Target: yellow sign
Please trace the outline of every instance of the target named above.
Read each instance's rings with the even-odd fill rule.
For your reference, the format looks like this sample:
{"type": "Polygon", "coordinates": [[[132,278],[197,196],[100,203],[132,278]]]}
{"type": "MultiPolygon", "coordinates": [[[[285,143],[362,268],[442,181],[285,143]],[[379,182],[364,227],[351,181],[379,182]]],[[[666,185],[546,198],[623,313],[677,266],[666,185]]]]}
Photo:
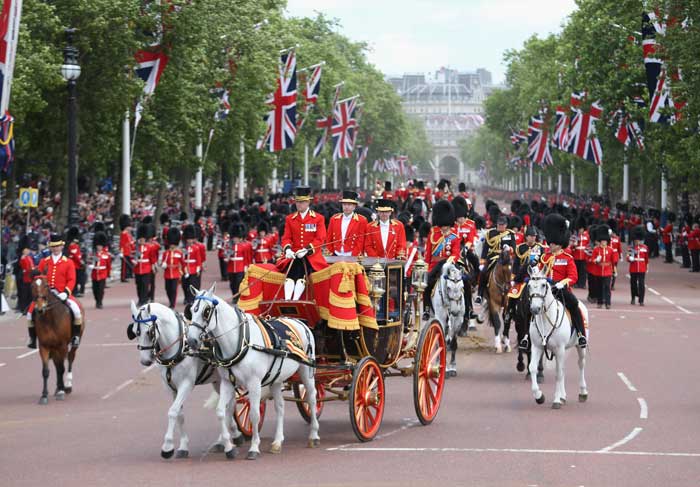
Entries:
{"type": "Polygon", "coordinates": [[[31,207],[35,208],[38,207],[38,201],[39,197],[37,188],[19,188],[19,207],[31,207]]]}

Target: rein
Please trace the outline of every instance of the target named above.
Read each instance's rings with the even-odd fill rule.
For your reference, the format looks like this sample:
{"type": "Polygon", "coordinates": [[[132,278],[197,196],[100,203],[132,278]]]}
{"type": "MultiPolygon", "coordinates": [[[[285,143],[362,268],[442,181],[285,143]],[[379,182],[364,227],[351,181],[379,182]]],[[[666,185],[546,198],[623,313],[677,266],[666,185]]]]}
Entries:
{"type": "MultiPolygon", "coordinates": [[[[557,301],[552,292],[551,291],[551,286],[547,284],[545,294],[532,294],[528,292],[528,296],[532,301],[532,298],[539,298],[543,300],[543,306],[539,313],[533,315],[535,323],[535,326],[543,342],[543,345],[546,358],[551,361],[555,353],[547,348],[548,342],[555,331],[560,328],[563,323],[565,312],[561,313],[561,318],[559,318],[560,314],[560,309],[557,305],[557,301]],[[545,337],[542,332],[538,323],[537,318],[543,314],[551,326],[549,333],[545,337]],[[554,322],[552,322],[548,315],[548,311],[552,305],[556,306],[556,316],[554,322]],[[548,308],[546,305],[546,295],[552,293],[552,304],[548,308]]],[[[533,278],[530,280],[540,280],[546,278],[540,277],[533,278]]]]}
{"type": "MultiPolygon", "coordinates": [[[[238,318],[238,325],[234,326],[230,329],[219,335],[213,335],[208,329],[211,318],[211,314],[206,320],[206,326],[193,322],[189,325],[201,330],[203,336],[201,339],[203,343],[209,343],[214,342],[212,349],[213,358],[212,362],[219,367],[229,368],[242,360],[247,353],[250,347],[249,342],[250,332],[247,318],[241,314],[237,307],[232,307],[238,318]],[[218,342],[219,338],[241,327],[243,328],[243,333],[238,334],[238,343],[235,348],[232,357],[226,358],[221,356],[220,346],[218,342]]],[[[202,300],[212,303],[212,307],[215,318],[218,324],[218,300],[204,295],[194,297],[195,301],[202,300]]]]}

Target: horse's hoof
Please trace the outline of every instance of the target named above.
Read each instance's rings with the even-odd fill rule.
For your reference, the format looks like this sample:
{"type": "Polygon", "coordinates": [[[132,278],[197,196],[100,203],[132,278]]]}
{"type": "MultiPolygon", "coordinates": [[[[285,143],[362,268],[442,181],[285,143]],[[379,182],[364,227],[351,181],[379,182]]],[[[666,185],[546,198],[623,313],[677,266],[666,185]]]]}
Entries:
{"type": "Polygon", "coordinates": [[[246,458],[248,459],[246,460],[255,460],[258,458],[259,454],[258,452],[253,451],[249,451],[246,458]]]}
{"type": "MultiPolygon", "coordinates": [[[[225,450],[225,448],[223,444],[214,444],[210,449],[211,452],[219,453],[223,453],[225,450]]],[[[235,445],[235,440],[234,443],[235,445]]]]}
{"type": "Polygon", "coordinates": [[[241,435],[233,439],[233,441],[234,445],[238,447],[242,446],[245,442],[245,438],[241,433],[241,435]]]}
{"type": "Polygon", "coordinates": [[[226,451],[225,454],[227,459],[232,460],[236,458],[238,452],[237,448],[233,447],[230,451],[226,451]]]}
{"type": "Polygon", "coordinates": [[[561,403],[562,405],[566,405],[567,401],[565,398],[561,398],[561,403]]]}
{"type": "Polygon", "coordinates": [[[176,458],[180,459],[187,458],[188,458],[189,454],[190,453],[186,450],[178,450],[176,453],[176,458]]]}
{"type": "Polygon", "coordinates": [[[71,394],[72,392],[72,386],[70,387],[65,387],[64,390],[66,394],[71,394]]]}
{"type": "Polygon", "coordinates": [[[165,459],[169,459],[173,456],[174,452],[174,450],[166,451],[161,450],[161,457],[165,459]]]}
{"type": "Polygon", "coordinates": [[[48,403],[48,397],[46,396],[41,396],[38,404],[41,405],[47,405],[48,403]]]}
{"type": "Polygon", "coordinates": [[[559,410],[557,409],[561,409],[562,405],[562,404],[558,402],[554,402],[552,405],[552,409],[559,410]]]}
{"type": "Polygon", "coordinates": [[[456,377],[457,375],[457,371],[455,370],[451,370],[450,372],[450,376],[452,377],[456,377]]]}
{"type": "Polygon", "coordinates": [[[578,399],[580,403],[586,402],[588,398],[588,394],[579,394],[578,399]]]}
{"type": "Polygon", "coordinates": [[[545,401],[545,395],[543,394],[537,399],[535,399],[537,404],[543,404],[545,401]]]}
{"type": "Polygon", "coordinates": [[[61,390],[55,393],[55,399],[58,401],[63,401],[65,398],[65,391],[61,390]]]}
{"type": "Polygon", "coordinates": [[[281,453],[282,449],[282,445],[280,444],[272,443],[272,444],[269,451],[273,454],[277,454],[281,453]]]}
{"type": "Polygon", "coordinates": [[[529,371],[529,369],[526,375],[526,380],[529,380],[531,376],[531,373],[529,371]]]}
{"type": "Polygon", "coordinates": [[[309,439],[307,444],[308,448],[318,448],[320,445],[320,439],[309,439]]]}
{"type": "Polygon", "coordinates": [[[519,372],[523,372],[525,370],[525,366],[523,362],[518,362],[516,366],[516,370],[519,372]]]}

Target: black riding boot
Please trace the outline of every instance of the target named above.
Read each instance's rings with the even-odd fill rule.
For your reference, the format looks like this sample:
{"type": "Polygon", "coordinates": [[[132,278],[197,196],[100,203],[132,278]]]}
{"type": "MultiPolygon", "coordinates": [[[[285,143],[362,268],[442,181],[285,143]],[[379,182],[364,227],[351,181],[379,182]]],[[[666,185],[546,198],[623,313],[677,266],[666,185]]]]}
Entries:
{"type": "Polygon", "coordinates": [[[77,348],[79,346],[80,342],[80,337],[81,325],[72,324],[71,329],[71,345],[73,348],[77,348]]]}
{"type": "Polygon", "coordinates": [[[586,348],[587,344],[587,340],[585,334],[585,330],[582,318],[579,310],[578,305],[575,311],[570,310],[572,320],[572,324],[577,333],[578,337],[578,346],[581,348],[586,348]]]}
{"type": "Polygon", "coordinates": [[[33,326],[28,328],[29,340],[27,347],[31,349],[36,349],[37,347],[37,342],[36,331],[34,327],[33,326]]]}

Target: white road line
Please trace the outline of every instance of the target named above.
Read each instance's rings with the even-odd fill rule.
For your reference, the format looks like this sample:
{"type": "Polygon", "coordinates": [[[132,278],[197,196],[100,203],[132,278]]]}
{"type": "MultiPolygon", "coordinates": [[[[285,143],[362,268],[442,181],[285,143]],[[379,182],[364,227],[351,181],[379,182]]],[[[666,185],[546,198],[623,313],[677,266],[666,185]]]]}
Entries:
{"type": "MultiPolygon", "coordinates": [[[[119,347],[136,346],[132,343],[117,342],[119,343],[109,343],[87,344],[82,344],[81,347],[119,347]]],[[[21,350],[26,348],[26,346],[0,346],[0,351],[5,350],[21,350]]],[[[34,353],[38,353],[35,350],[34,353]]]]}
{"type": "Polygon", "coordinates": [[[133,379],[129,379],[120,385],[116,388],[109,392],[100,399],[105,400],[109,398],[135,381],[133,379]]]}
{"type": "Polygon", "coordinates": [[[662,295],[654,289],[650,287],[647,288],[647,289],[654,294],[658,296],[662,295]]]}
{"type": "Polygon", "coordinates": [[[670,299],[664,296],[663,296],[660,298],[670,304],[675,306],[675,303],[670,299]]]}
{"type": "Polygon", "coordinates": [[[600,452],[608,452],[614,450],[614,449],[627,443],[636,437],[644,428],[639,427],[635,427],[627,436],[619,441],[600,450],[600,452]]]}
{"type": "Polygon", "coordinates": [[[637,390],[630,380],[626,377],[624,373],[620,372],[616,373],[622,381],[628,388],[629,390],[633,392],[637,392],[637,390]]]}
{"type": "Polygon", "coordinates": [[[3,367],[7,365],[6,363],[0,363],[0,367],[3,367]]]}
{"type": "Polygon", "coordinates": [[[648,419],[648,407],[646,402],[645,399],[640,397],[641,398],[637,398],[638,401],[640,406],[640,419],[648,419]]]}
{"type": "Polygon", "coordinates": [[[675,305],[678,309],[687,314],[693,314],[692,312],[679,305],[675,305]]]}
{"type": "Polygon", "coordinates": [[[18,359],[22,359],[26,357],[30,356],[36,353],[38,353],[39,350],[38,349],[34,349],[29,352],[27,352],[16,357],[18,359]]]}
{"type": "Polygon", "coordinates": [[[518,449],[506,448],[502,449],[494,448],[433,448],[427,447],[423,448],[377,447],[335,447],[333,448],[327,448],[326,451],[357,452],[416,452],[459,453],[510,453],[569,454],[613,455],[642,456],[675,457],[681,457],[700,458],[700,453],[672,452],[620,451],[584,450],[558,450],[536,449],[518,449]]]}
{"type": "Polygon", "coordinates": [[[149,366],[141,371],[141,374],[146,374],[155,368],[157,365],[158,364],[154,363],[153,364],[149,366]]]}
{"type": "MultiPolygon", "coordinates": [[[[421,423],[416,419],[404,418],[405,425],[400,428],[376,436],[374,440],[377,440],[388,437],[412,427],[416,426],[421,423]]],[[[348,443],[346,444],[340,445],[337,447],[327,448],[328,451],[342,450],[346,448],[350,448],[354,445],[358,445],[360,443],[348,443]]]]}

